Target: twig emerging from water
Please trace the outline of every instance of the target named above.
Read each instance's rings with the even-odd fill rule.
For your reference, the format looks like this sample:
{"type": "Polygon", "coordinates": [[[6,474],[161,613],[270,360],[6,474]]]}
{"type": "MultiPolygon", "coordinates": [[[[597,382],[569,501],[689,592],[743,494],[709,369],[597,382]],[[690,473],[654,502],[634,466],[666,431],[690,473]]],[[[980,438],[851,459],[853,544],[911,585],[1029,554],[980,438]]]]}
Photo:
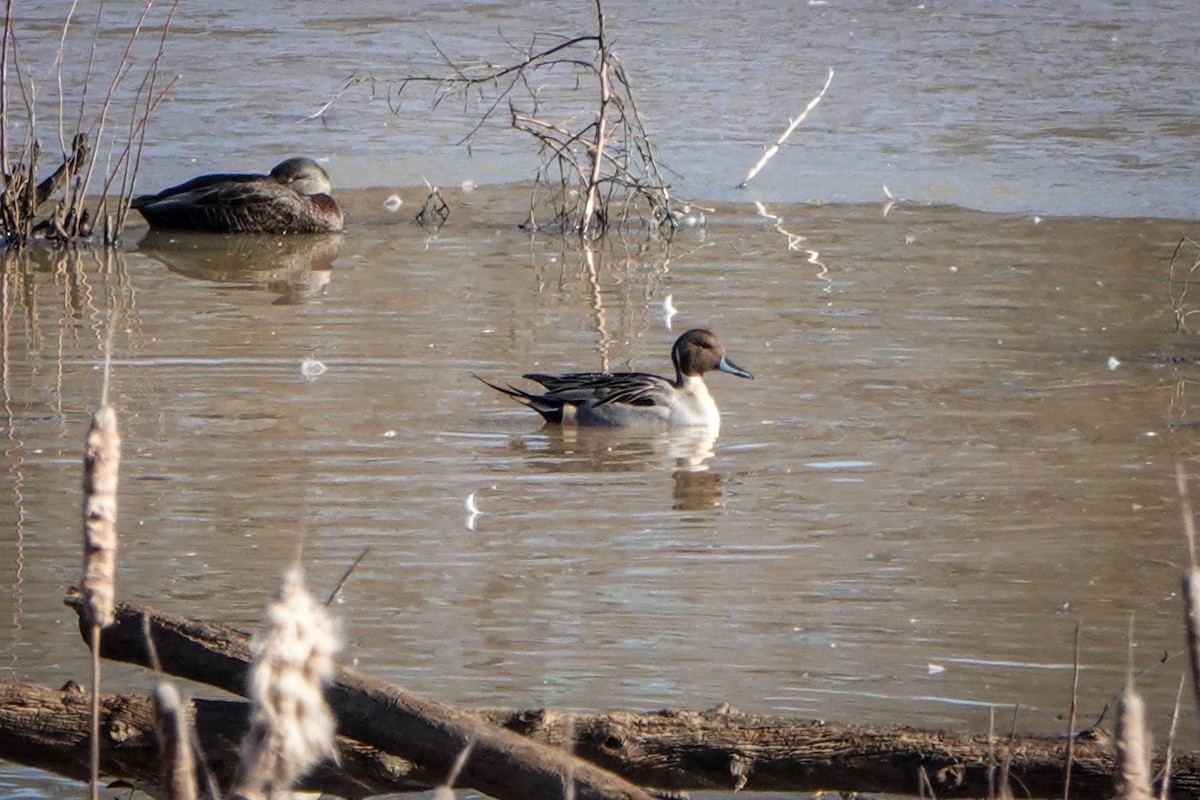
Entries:
{"type": "Polygon", "coordinates": [[[370,551],[370,547],[366,547],[355,559],[349,567],[345,571],[327,598],[324,604],[327,607],[332,604],[353,572],[367,555],[370,551]]]}
{"type": "Polygon", "coordinates": [[[1172,305],[1175,322],[1175,330],[1189,333],[1186,325],[1188,317],[1200,311],[1196,309],[1188,310],[1185,304],[1192,278],[1200,267],[1200,244],[1186,236],[1180,239],[1173,252],[1170,260],[1168,274],[1168,289],[1172,305]],[[1176,279],[1175,274],[1176,264],[1185,248],[1196,253],[1192,256],[1192,263],[1183,277],[1179,280],[1180,288],[1176,294],[1176,279]]]}
{"type": "Polygon", "coordinates": [[[421,209],[415,217],[415,221],[424,227],[432,229],[436,233],[444,225],[450,214],[450,209],[441,194],[439,188],[426,181],[428,193],[421,209]]]}
{"type": "Polygon", "coordinates": [[[758,161],[750,170],[738,187],[743,189],[757,175],[766,164],[778,151],[795,130],[807,117],[810,112],[824,97],[830,85],[834,75],[834,70],[830,67],[827,79],[819,94],[811,100],[800,115],[789,121],[789,125],[775,143],[768,147],[758,161]]]}

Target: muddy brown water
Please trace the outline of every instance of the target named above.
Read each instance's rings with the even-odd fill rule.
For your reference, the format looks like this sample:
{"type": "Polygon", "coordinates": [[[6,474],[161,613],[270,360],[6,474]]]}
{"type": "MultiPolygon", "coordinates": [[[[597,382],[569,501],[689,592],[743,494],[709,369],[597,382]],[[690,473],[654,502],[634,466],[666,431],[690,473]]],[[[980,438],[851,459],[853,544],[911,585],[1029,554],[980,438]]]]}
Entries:
{"type": "MultiPolygon", "coordinates": [[[[1174,486],[1174,459],[1196,452],[1192,376],[1193,339],[1174,331],[1166,265],[1186,225],[1174,221],[1007,217],[944,207],[776,206],[770,222],[748,204],[715,206],[702,229],[683,230],[668,247],[609,244],[593,268],[559,240],[518,231],[523,191],[512,187],[446,193],[454,214],[436,236],[384,206],[391,189],[344,193],[351,226],[343,237],[285,241],[154,235],[110,258],[20,260],[6,270],[3,542],[10,564],[0,617],[9,675],[52,685],[87,675],[86,656],[61,594],[77,576],[79,451],[87,416],[99,397],[106,308],[116,308],[111,391],[123,426],[120,596],[252,629],[281,569],[301,546],[313,589],[326,593],[359,552],[370,550],[336,602],[351,663],[450,703],[595,709],[717,705],[835,719],[986,730],[990,714],[1029,730],[1060,731],[1069,702],[1073,627],[1082,625],[1081,719],[1090,722],[1124,681],[1128,616],[1136,616],[1135,662],[1161,735],[1184,662],[1177,581],[1186,556],[1174,486]],[[694,324],[713,327],[754,382],[717,373],[709,383],[724,412],[720,438],[544,430],[535,416],[472,378],[517,379],[523,369],[666,369],[673,337],[694,324]],[[807,237],[794,251],[776,225],[807,237]],[[669,295],[678,311],[668,331],[662,306],[669,295]]],[[[145,690],[147,675],[114,666],[110,689],[145,690]]],[[[7,781],[38,791],[54,780],[12,768],[7,781]]]]}
{"type": "MultiPolygon", "coordinates": [[[[120,254],[55,258],[39,250],[6,263],[0,356],[4,408],[0,660],[9,676],[56,686],[89,673],[63,591],[78,575],[79,453],[87,417],[98,401],[109,311],[116,310],[111,391],[124,425],[120,597],[252,629],[281,569],[301,547],[312,587],[322,593],[369,547],[336,603],[350,662],[449,703],[596,709],[732,704],[750,711],[984,731],[989,725],[1058,732],[1070,703],[1072,632],[1081,625],[1081,722],[1091,723],[1124,681],[1130,614],[1136,623],[1134,660],[1161,743],[1183,665],[1178,578],[1186,559],[1173,478],[1178,457],[1196,478],[1195,337],[1176,331],[1168,261],[1181,237],[1197,235],[1199,19],[1190,3],[855,3],[659,5],[606,1],[608,25],[678,195],[706,208],[704,225],[681,231],[667,247],[611,242],[591,265],[559,240],[518,230],[535,151],[502,121],[482,128],[469,154],[457,145],[482,108],[411,92],[392,115],[384,82],[339,93],[350,75],[389,78],[439,67],[431,41],[460,61],[509,60],[514,44],[588,29],[593,6],[505,0],[469,4],[298,1],[285,14],[268,4],[182,4],[176,11],[163,74],[180,78],[153,118],[137,185],[148,192],[211,170],[264,171],[287,155],[313,155],[329,169],[350,223],[343,237],[279,240],[130,235],[120,254]],[[720,438],[554,431],[471,376],[516,381],[524,370],[637,369],[665,372],[674,336],[694,324],[712,327],[755,380],[711,377],[724,420],[720,438]],[[733,187],[819,88],[831,66],[837,72],[826,97],[746,192],[733,187]],[[412,223],[425,179],[446,189],[452,217],[436,235],[412,223]],[[901,201],[883,214],[884,186],[901,201]]],[[[19,5],[15,22],[27,74],[40,76],[41,120],[57,118],[57,83],[50,68],[64,9],[37,2],[19,5]]],[[[0,796],[43,798],[79,789],[47,774],[0,762],[0,796]]],[[[63,62],[67,110],[78,97],[95,11],[78,16],[63,62]]],[[[139,7],[104,8],[94,63],[115,64],[139,7]]],[[[548,114],[578,110],[548,72],[534,80],[548,114]]],[[[145,691],[146,673],[110,664],[108,689],[145,691]]],[[[134,55],[153,57],[165,9],[155,8],[134,55]]],[[[114,101],[112,129],[124,129],[131,94],[114,101]]],[[[1184,742],[1196,746],[1194,713],[1185,705],[1184,742]]]]}

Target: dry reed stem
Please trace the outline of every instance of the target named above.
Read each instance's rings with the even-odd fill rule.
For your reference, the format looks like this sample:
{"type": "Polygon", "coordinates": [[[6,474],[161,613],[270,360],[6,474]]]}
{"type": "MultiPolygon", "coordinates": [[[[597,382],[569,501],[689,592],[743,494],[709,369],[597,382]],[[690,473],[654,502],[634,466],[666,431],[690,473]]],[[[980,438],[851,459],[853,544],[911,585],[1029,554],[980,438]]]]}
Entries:
{"type": "Polygon", "coordinates": [[[1186,680],[1186,674],[1181,674],[1174,705],[1171,722],[1169,729],[1167,746],[1165,755],[1159,792],[1159,800],[1168,800],[1173,759],[1173,749],[1183,690],[1186,680]]]}
{"type": "Polygon", "coordinates": [[[435,788],[431,795],[429,800],[454,800],[455,796],[453,788],[475,744],[471,739],[456,758],[453,764],[445,782],[441,785],[435,788]]]}
{"type": "Polygon", "coordinates": [[[277,797],[287,793],[296,781],[321,759],[334,757],[335,719],[324,699],[324,687],[334,674],[333,656],[339,645],[334,623],[326,611],[306,590],[301,569],[297,564],[286,570],[268,611],[264,628],[252,639],[248,694],[252,704],[250,728],[242,744],[241,762],[231,795],[249,800],[277,797]]]}
{"type": "Polygon", "coordinates": [[[829,68],[828,77],[823,87],[816,97],[809,101],[802,113],[794,119],[789,120],[789,125],[773,145],[769,146],[738,187],[743,188],[757,175],[766,164],[778,151],[794,131],[807,117],[810,112],[824,97],[834,77],[834,70],[829,68]]]}
{"type": "Polygon", "coordinates": [[[1189,494],[1186,474],[1181,460],[1177,460],[1176,467],[1177,487],[1180,499],[1182,520],[1189,551],[1190,567],[1182,574],[1182,589],[1185,605],[1185,624],[1192,678],[1193,691],[1197,708],[1200,708],[1200,569],[1196,563],[1194,516],[1189,494]]]}
{"type": "Polygon", "coordinates": [[[1072,768],[1074,757],[1074,750],[1077,720],[1078,702],[1078,690],[1080,669],[1079,646],[1081,625],[1077,622],[1075,627],[1073,645],[1073,661],[1071,699],[1069,715],[1069,724],[1066,753],[1066,759],[1063,794],[1064,800],[1069,800],[1072,768]]]}
{"type": "Polygon", "coordinates": [[[578,233],[583,240],[593,239],[601,235],[606,225],[605,216],[599,195],[605,151],[608,137],[608,113],[612,98],[609,76],[609,57],[605,31],[605,19],[601,0],[596,0],[598,67],[600,90],[600,101],[594,141],[588,149],[588,155],[591,160],[591,167],[586,186],[586,201],[578,226],[578,233]]]}
{"type": "Polygon", "coordinates": [[[987,763],[987,770],[988,800],[994,800],[995,796],[995,724],[995,708],[993,706],[989,708],[989,723],[987,743],[988,744],[987,763]]]}
{"type": "Polygon", "coordinates": [[[178,691],[171,683],[162,682],[156,688],[153,696],[163,784],[163,797],[167,800],[197,800],[196,766],[191,746],[190,727],[186,710],[178,691]]]}
{"type": "Polygon", "coordinates": [[[1131,683],[1126,686],[1119,699],[1116,731],[1117,737],[1117,796],[1124,800],[1152,800],[1149,738],[1145,726],[1145,711],[1144,702],[1131,683]]]}

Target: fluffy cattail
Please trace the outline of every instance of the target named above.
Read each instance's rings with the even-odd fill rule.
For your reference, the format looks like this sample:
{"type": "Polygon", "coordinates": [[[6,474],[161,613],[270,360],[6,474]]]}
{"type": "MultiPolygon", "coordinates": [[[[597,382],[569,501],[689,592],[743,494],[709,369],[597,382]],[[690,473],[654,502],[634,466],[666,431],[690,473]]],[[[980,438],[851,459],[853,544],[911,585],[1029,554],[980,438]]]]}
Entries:
{"type": "Polygon", "coordinates": [[[1140,694],[1129,684],[1122,693],[1118,704],[1117,727],[1117,796],[1124,800],[1152,800],[1151,781],[1150,747],[1145,726],[1145,712],[1144,703],[1140,694]]]}
{"type": "Polygon", "coordinates": [[[196,800],[197,790],[195,775],[195,762],[190,742],[188,718],[178,690],[171,684],[163,682],[157,686],[153,695],[163,783],[163,797],[167,800],[196,800]]]}
{"type": "Polygon", "coordinates": [[[333,656],[339,645],[333,622],[325,610],[305,589],[302,570],[294,565],[284,573],[262,629],[253,639],[248,694],[252,704],[250,728],[242,744],[241,760],[232,795],[247,800],[260,800],[285,794],[310,768],[324,758],[333,757],[336,721],[324,699],[324,686],[334,674],[333,656]]]}
{"type": "Polygon", "coordinates": [[[105,403],[95,413],[85,441],[82,514],[84,553],[83,573],[80,584],[84,602],[84,619],[93,626],[106,627],[112,624],[114,618],[117,541],[117,494],[121,444],[116,413],[112,407],[105,403]]]}

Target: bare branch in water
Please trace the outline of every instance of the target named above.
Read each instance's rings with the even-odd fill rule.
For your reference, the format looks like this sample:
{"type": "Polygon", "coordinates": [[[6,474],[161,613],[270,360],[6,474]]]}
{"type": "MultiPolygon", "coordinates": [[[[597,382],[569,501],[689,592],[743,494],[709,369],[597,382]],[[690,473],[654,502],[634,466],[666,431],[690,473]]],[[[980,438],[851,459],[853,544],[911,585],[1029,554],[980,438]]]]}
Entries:
{"type": "Polygon", "coordinates": [[[832,81],[835,71],[830,67],[826,82],[816,97],[811,100],[800,115],[789,121],[789,125],[775,143],[768,147],[757,163],[753,166],[738,188],[744,188],[761,170],[766,164],[778,151],[795,130],[807,117],[810,112],[824,97],[832,81]]]}
{"type": "MultiPolygon", "coordinates": [[[[466,112],[470,98],[476,98],[483,109],[459,143],[470,149],[475,136],[504,108],[508,109],[510,127],[534,137],[542,154],[530,200],[529,228],[570,232],[587,242],[636,220],[651,232],[673,231],[678,216],[672,211],[668,187],[634,99],[633,87],[620,61],[609,46],[603,0],[595,0],[595,33],[564,37],[547,46],[541,46],[536,36],[526,49],[508,43],[519,56],[512,64],[460,63],[433,41],[432,46],[442,64],[443,74],[410,75],[387,83],[389,105],[396,111],[400,96],[412,84],[432,84],[434,109],[449,98],[461,98],[466,112]],[[534,74],[550,76],[569,92],[575,92],[594,81],[596,92],[592,113],[580,116],[576,108],[558,118],[540,94],[547,87],[531,82],[534,74]]],[[[321,115],[354,84],[369,84],[373,92],[381,81],[356,75],[313,116],[321,115]]]]}

